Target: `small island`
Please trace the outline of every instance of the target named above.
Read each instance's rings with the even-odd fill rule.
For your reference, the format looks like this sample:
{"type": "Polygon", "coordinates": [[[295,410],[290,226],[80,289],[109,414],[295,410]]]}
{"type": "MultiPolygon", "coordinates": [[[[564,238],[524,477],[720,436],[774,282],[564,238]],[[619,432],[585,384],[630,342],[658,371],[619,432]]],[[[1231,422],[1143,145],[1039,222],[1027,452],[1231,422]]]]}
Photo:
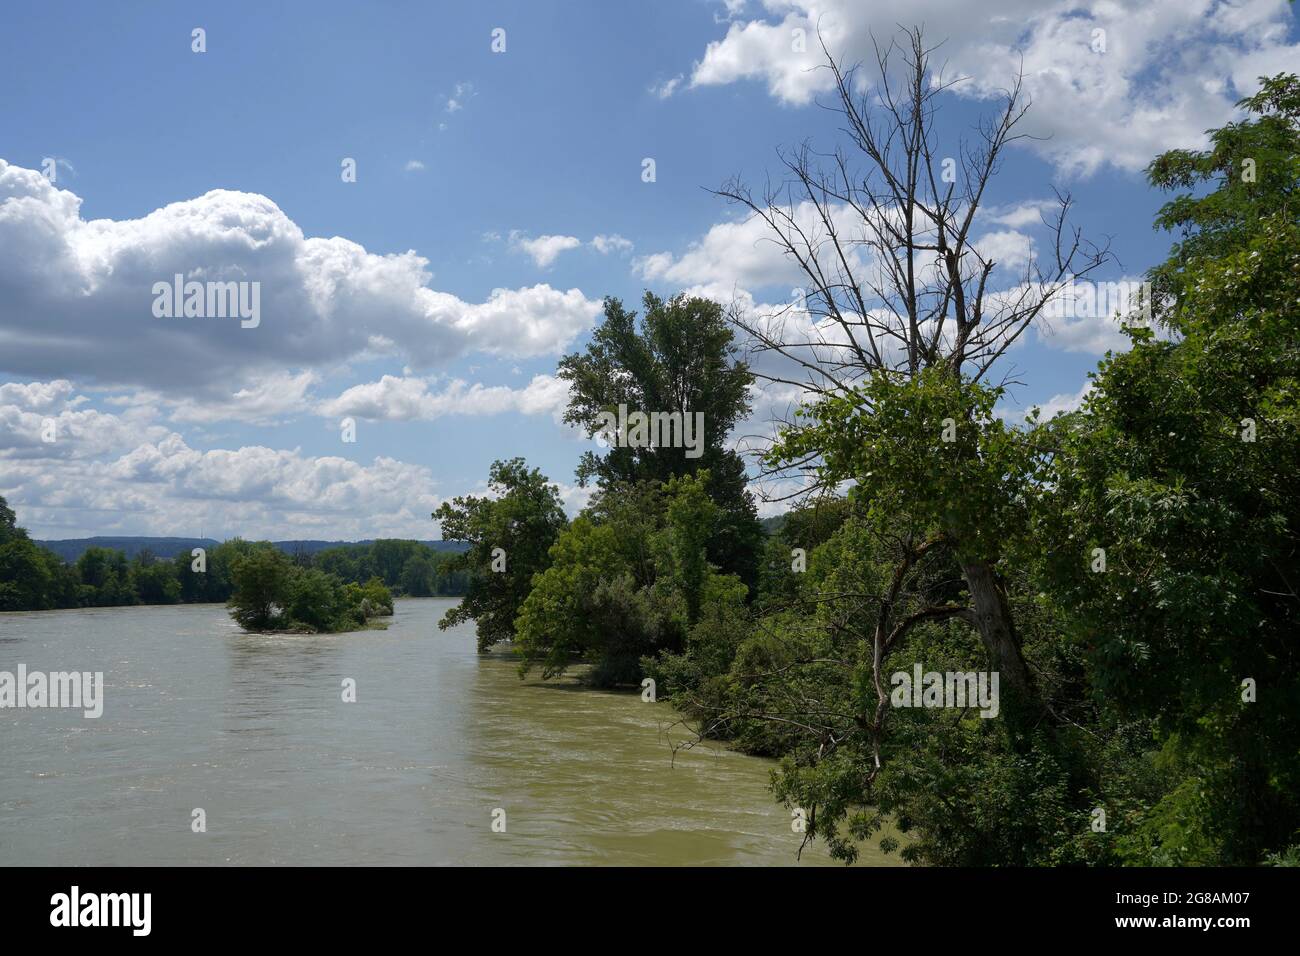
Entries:
{"type": "Polygon", "coordinates": [[[297,564],[270,543],[259,543],[237,558],[230,567],[234,591],[228,602],[232,618],[247,631],[257,633],[284,633],[307,634],[334,633],[367,629],[386,629],[387,621],[379,620],[394,614],[393,595],[380,577],[372,577],[365,584],[347,583],[331,573],[297,564]]]}

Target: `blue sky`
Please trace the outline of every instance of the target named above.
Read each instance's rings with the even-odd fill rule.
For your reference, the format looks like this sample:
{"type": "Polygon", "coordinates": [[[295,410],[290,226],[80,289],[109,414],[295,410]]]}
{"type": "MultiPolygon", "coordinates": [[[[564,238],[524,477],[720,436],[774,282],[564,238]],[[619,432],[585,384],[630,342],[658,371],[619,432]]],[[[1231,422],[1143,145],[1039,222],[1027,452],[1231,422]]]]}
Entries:
{"type": "MultiPolygon", "coordinates": [[[[851,61],[869,55],[869,37],[921,19],[953,71],[971,79],[944,103],[943,128],[964,131],[992,104],[986,97],[1023,62],[1037,140],[1013,148],[988,197],[991,231],[1042,242],[1016,211],[1049,197],[1053,183],[1076,196],[1076,223],[1119,256],[1104,278],[1140,275],[1169,245],[1149,224],[1162,199],[1144,185],[1140,167],[1161,148],[1200,145],[1202,130],[1223,123],[1257,76],[1299,63],[1295,20],[1286,2],[1034,3],[994,0],[988,4],[677,0],[645,4],[529,1],[456,6],[430,3],[50,3],[8,8],[0,36],[0,249],[0,469],[0,491],[38,537],[139,533],[349,538],[435,535],[428,514],[441,499],[480,490],[492,459],[522,455],[561,484],[571,510],[583,503],[572,470],[587,441],[556,420],[564,399],[552,377],[558,356],[582,347],[605,294],[636,301],[644,290],[743,294],[757,303],[786,301],[792,284],[735,210],[706,192],[734,173],[760,184],[781,145],[837,141],[813,55],[791,51],[791,31],[820,24],[830,46],[851,61]],[[150,315],[148,286],[177,272],[263,281],[267,298],[257,330],[222,320],[165,320],[150,315]],[[340,441],[339,419],[356,418],[357,442],[340,441]],[[341,180],[343,158],[356,160],[356,183],[341,180]],[[191,51],[193,29],[206,30],[206,53],[191,51]],[[56,442],[39,440],[47,419],[59,423],[56,442]],[[643,159],[654,158],[655,182],[642,182],[643,159]],[[39,173],[49,157],[58,159],[53,183],[39,173]],[[1088,48],[1097,29],[1105,30],[1105,52],[1088,48]],[[505,52],[490,49],[496,28],[505,30],[505,52]]],[[[1115,332],[1103,320],[1027,337],[1011,357],[1022,381],[1014,401],[1066,408],[1115,332]]]]}

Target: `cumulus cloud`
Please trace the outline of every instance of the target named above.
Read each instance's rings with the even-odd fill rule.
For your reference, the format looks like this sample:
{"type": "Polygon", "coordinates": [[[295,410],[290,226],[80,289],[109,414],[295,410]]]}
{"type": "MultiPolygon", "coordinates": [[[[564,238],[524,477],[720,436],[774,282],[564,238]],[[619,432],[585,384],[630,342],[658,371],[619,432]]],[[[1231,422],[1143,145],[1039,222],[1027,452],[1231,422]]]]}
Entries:
{"type": "Polygon", "coordinates": [[[494,415],[512,412],[527,415],[549,414],[557,419],[569,402],[569,387],[567,383],[551,375],[537,375],[523,388],[515,389],[505,386],[487,386],[458,379],[452,380],[440,390],[434,391],[426,379],[385,375],[379,381],[353,386],[334,399],[321,403],[320,413],[329,417],[344,416],[393,421],[430,420],[449,415],[494,415]]]}
{"type": "Polygon", "coordinates": [[[521,231],[513,230],[510,234],[509,239],[511,248],[529,255],[539,267],[546,268],[553,264],[561,253],[580,247],[582,243],[577,237],[562,235],[544,235],[528,239],[521,231]]]}
{"type": "Polygon", "coordinates": [[[1007,403],[1000,404],[995,410],[995,415],[1010,425],[1023,425],[1031,409],[1035,408],[1039,409],[1038,422],[1046,422],[1057,415],[1077,410],[1093,390],[1094,384],[1093,379],[1089,379],[1076,391],[1055,394],[1044,402],[1034,402],[1024,406],[1007,403]]]}
{"type": "Polygon", "coordinates": [[[603,255],[613,252],[622,253],[630,252],[633,247],[633,243],[617,233],[609,235],[597,235],[592,239],[591,244],[594,249],[603,255]]]}
{"type": "Polygon", "coordinates": [[[296,449],[274,449],[258,445],[202,450],[191,447],[181,435],[155,422],[152,407],[136,405],[119,414],[78,407],[85,399],[61,381],[0,386],[0,492],[19,513],[21,522],[41,537],[111,534],[244,535],[281,538],[308,537],[434,536],[436,528],[428,516],[442,499],[429,469],[380,456],[367,465],[335,456],[309,456],[296,449]]]}
{"type": "MultiPolygon", "coordinates": [[[[66,378],[50,382],[14,383],[0,384],[0,406],[13,406],[20,410],[42,413],[59,410],[73,403],[74,386],[66,378]]],[[[78,403],[86,401],[83,395],[74,400],[78,403]]]]}
{"type": "Polygon", "coordinates": [[[1014,270],[1022,269],[1033,259],[1034,245],[1032,237],[1022,232],[1010,228],[986,233],[974,239],[974,245],[978,253],[986,260],[997,264],[999,268],[1014,270]]]}
{"type": "MultiPolygon", "coordinates": [[[[137,442],[156,439],[167,433],[167,429],[153,423],[154,409],[139,407],[122,416],[82,406],[87,400],[85,396],[77,395],[69,382],[60,380],[46,383],[10,383],[0,386],[0,476],[17,461],[55,462],[93,459],[137,442]]],[[[43,477],[43,482],[55,479],[52,471],[43,477]]]]}
{"type": "Polygon", "coordinates": [[[174,395],[211,396],[254,384],[268,373],[333,365],[364,355],[396,353],[418,368],[432,367],[473,351],[514,358],[558,353],[591,324],[601,307],[576,289],[562,291],[543,284],[521,289],[495,289],[485,302],[473,303],[429,287],[428,261],[413,251],[379,256],[344,238],[309,238],[268,197],[218,189],[131,220],[84,220],[79,196],[51,184],[41,173],[0,162],[0,317],[0,371],[39,379],[69,378],[87,385],[135,385],[174,395]],[[256,328],[242,328],[238,320],[214,318],[156,318],[153,287],[180,274],[186,281],[259,283],[261,321],[256,328]]]}
{"type": "MultiPolygon", "coordinates": [[[[666,281],[677,286],[705,284],[753,289],[781,283],[797,285],[805,278],[795,262],[775,243],[769,226],[760,217],[751,217],[714,224],[701,238],[695,241],[680,255],[660,252],[640,257],[633,262],[641,277],[650,281],[666,281]]],[[[796,206],[795,217],[799,226],[814,234],[818,231],[815,209],[810,202],[796,206]]],[[[850,223],[845,223],[846,235],[857,235],[850,223]]]]}
{"type": "Polygon", "coordinates": [[[1040,409],[1040,420],[1045,421],[1049,420],[1057,415],[1076,410],[1081,407],[1083,403],[1093,388],[1093,382],[1090,378],[1076,393],[1061,393],[1036,406],[1040,409]]]}
{"type": "Polygon", "coordinates": [[[946,64],[948,76],[969,78],[956,92],[976,98],[996,95],[1023,64],[1026,90],[1036,104],[1021,130],[1042,138],[1023,141],[1065,170],[1088,174],[1107,162],[1127,170],[1140,170],[1159,151],[1202,144],[1206,127],[1221,125],[1232,113],[1234,100],[1253,91],[1257,76],[1293,67],[1300,57],[1300,47],[1289,39],[1290,6],[1283,0],[990,0],[986,3],[953,5],[949,0],[881,0],[867,5],[855,0],[764,0],[759,15],[730,22],[724,37],[709,43],[690,73],[690,88],[752,80],[764,82],[772,96],[789,105],[803,105],[832,90],[830,74],[820,68],[819,30],[831,53],[852,63],[872,56],[872,33],[887,42],[897,24],[927,26],[930,42],[946,41],[937,58],[946,64]]]}
{"type": "Polygon", "coordinates": [[[239,421],[261,425],[274,424],[295,416],[309,409],[312,403],[310,391],[321,379],[315,371],[309,370],[298,373],[274,373],[253,385],[233,391],[225,401],[200,402],[187,398],[182,398],[175,402],[170,415],[172,422],[206,424],[222,421],[239,421]]]}

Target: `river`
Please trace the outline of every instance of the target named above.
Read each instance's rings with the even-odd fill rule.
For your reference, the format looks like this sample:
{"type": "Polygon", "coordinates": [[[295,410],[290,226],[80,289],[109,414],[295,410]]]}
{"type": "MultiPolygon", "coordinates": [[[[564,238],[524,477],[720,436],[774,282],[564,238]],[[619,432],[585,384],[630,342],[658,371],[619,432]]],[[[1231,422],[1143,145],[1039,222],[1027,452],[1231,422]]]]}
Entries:
{"type": "MultiPolygon", "coordinates": [[[[453,602],[447,599],[400,599],[390,629],[320,637],[243,635],[220,605],[140,607],[0,614],[0,671],[103,671],[105,683],[103,716],[88,720],[79,709],[0,709],[0,865],[455,865],[459,864],[834,865],[819,844],[805,850],[799,862],[789,811],[774,802],[766,786],[772,763],[713,745],[673,754],[670,742],[685,737],[667,703],[645,704],[638,695],[581,689],[572,679],[520,681],[509,653],[476,654],[472,625],[439,632],[435,623],[453,602]],[[343,702],[343,681],[355,680],[356,702],[343,702]],[[194,809],[203,809],[207,832],[193,832],[194,809]]],[[[864,846],[862,863],[897,864],[897,858],[864,846]]]]}

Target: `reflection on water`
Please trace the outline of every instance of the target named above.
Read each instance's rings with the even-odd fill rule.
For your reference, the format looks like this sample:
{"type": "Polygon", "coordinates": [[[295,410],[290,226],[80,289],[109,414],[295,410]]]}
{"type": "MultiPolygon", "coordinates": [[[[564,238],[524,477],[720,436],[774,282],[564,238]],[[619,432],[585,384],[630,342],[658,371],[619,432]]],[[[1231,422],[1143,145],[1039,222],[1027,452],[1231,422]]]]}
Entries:
{"type": "MultiPolygon", "coordinates": [[[[794,864],[799,838],[765,787],[772,764],[713,746],[673,755],[669,740],[681,738],[671,707],[641,702],[639,695],[586,691],[567,681],[520,681],[507,654],[477,655],[471,626],[438,632],[436,623],[451,601],[401,600],[391,629],[325,637],[242,635],[219,606],[125,608],[0,615],[0,669],[104,671],[105,715],[94,721],[67,710],[0,710],[0,864],[316,864],[794,864]],[[208,833],[191,833],[191,810],[206,811],[208,833]],[[357,703],[342,702],[343,679],[356,680],[357,703]],[[492,833],[492,810],[505,810],[507,832],[492,833]]],[[[803,865],[830,864],[820,846],[804,853],[803,865]]],[[[863,862],[898,862],[866,849],[863,862]]]]}

